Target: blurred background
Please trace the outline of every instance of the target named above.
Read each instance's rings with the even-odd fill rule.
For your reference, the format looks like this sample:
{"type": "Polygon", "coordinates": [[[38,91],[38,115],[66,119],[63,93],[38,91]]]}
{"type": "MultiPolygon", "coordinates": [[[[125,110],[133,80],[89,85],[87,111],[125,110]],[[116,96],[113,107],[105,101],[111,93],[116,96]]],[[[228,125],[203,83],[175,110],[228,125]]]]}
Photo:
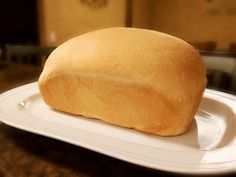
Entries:
{"type": "Polygon", "coordinates": [[[107,27],[119,26],[134,27],[156,30],[176,36],[183,39],[193,45],[201,54],[208,69],[208,88],[211,88],[235,94],[236,92],[236,0],[135,0],[36,0],[23,0],[19,1],[11,0],[1,0],[0,10],[0,91],[9,89],[13,82],[21,84],[25,81],[29,82],[37,79],[45,61],[52,50],[63,42],[75,36],[91,31],[107,27]]]}

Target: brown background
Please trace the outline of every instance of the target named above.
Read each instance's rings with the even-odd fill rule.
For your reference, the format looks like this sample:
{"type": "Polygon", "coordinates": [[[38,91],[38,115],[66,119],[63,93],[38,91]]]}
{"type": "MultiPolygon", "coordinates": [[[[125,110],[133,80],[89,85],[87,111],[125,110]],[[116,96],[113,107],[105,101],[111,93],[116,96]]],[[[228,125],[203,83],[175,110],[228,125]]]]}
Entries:
{"type": "Polygon", "coordinates": [[[236,44],[236,0],[151,0],[100,0],[101,5],[96,7],[96,1],[92,4],[86,3],[86,0],[70,0],[66,1],[62,0],[39,0],[39,11],[40,41],[42,45],[48,46],[57,45],[74,36],[90,31],[106,27],[117,26],[126,26],[127,22],[127,18],[131,16],[130,21],[133,27],[147,28],[168,33],[181,38],[191,43],[197,47],[204,47],[204,44],[211,44],[210,49],[225,50],[229,50],[236,44]],[[132,4],[132,8],[130,10],[127,6],[128,2],[132,4]]]}

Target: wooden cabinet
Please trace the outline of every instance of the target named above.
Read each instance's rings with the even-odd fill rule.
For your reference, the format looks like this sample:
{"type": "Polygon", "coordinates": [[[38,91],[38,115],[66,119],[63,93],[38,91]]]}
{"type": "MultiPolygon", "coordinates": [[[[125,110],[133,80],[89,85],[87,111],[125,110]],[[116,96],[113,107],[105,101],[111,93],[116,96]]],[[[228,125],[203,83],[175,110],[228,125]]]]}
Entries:
{"type": "Polygon", "coordinates": [[[118,26],[125,26],[126,20],[126,0],[95,0],[97,1],[89,0],[38,0],[39,23],[40,39],[40,44],[43,46],[57,46],[63,42],[77,35],[82,34],[89,31],[100,29],[105,27],[118,26]]]}
{"type": "Polygon", "coordinates": [[[236,51],[236,0],[230,0],[226,1],[222,0],[190,0],[186,1],[180,0],[66,0],[38,0],[40,32],[40,44],[46,46],[56,46],[68,39],[74,36],[90,31],[113,26],[128,26],[151,29],[168,33],[183,39],[194,45],[196,48],[210,50],[223,50],[225,51],[232,50],[236,51]]]}
{"type": "Polygon", "coordinates": [[[155,30],[160,31],[176,36],[185,40],[189,42],[197,48],[202,49],[209,50],[213,50],[232,51],[236,52],[236,0],[227,0],[229,1],[221,0],[133,0],[133,26],[148,28],[155,30]]]}

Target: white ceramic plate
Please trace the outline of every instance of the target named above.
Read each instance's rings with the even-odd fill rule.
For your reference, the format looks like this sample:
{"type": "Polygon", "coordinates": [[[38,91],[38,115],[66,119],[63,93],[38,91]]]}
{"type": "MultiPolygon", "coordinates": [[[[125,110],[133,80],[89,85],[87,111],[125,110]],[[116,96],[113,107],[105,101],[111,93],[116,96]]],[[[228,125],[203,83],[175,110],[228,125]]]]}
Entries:
{"type": "Polygon", "coordinates": [[[183,135],[175,137],[161,137],[138,132],[133,130],[110,125],[98,120],[84,118],[80,116],[75,116],[53,111],[46,106],[41,97],[36,83],[25,85],[4,93],[0,95],[0,120],[9,125],[24,130],[57,139],[83,147],[103,154],[149,168],[173,172],[189,174],[220,174],[232,172],[236,173],[236,121],[234,108],[236,108],[236,97],[224,93],[211,90],[206,90],[198,112],[195,117],[196,121],[194,121],[189,131],[183,135]]]}

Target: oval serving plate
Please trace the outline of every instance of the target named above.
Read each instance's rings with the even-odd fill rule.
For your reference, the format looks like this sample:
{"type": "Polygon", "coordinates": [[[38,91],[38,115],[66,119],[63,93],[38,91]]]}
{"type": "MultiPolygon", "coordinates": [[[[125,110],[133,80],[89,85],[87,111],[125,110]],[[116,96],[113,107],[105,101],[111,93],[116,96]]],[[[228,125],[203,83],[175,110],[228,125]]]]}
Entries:
{"type": "Polygon", "coordinates": [[[81,116],[76,116],[54,111],[46,106],[41,97],[36,83],[32,83],[8,91],[0,95],[0,121],[11,126],[27,131],[53,138],[76,145],[107,155],[119,159],[138,165],[154,169],[187,174],[219,174],[236,172],[236,121],[234,108],[236,108],[236,97],[232,95],[207,89],[205,92],[194,121],[191,126],[188,132],[182,135],[174,137],[161,137],[143,133],[133,130],[111,125],[98,120],[85,118],[81,116]]]}

